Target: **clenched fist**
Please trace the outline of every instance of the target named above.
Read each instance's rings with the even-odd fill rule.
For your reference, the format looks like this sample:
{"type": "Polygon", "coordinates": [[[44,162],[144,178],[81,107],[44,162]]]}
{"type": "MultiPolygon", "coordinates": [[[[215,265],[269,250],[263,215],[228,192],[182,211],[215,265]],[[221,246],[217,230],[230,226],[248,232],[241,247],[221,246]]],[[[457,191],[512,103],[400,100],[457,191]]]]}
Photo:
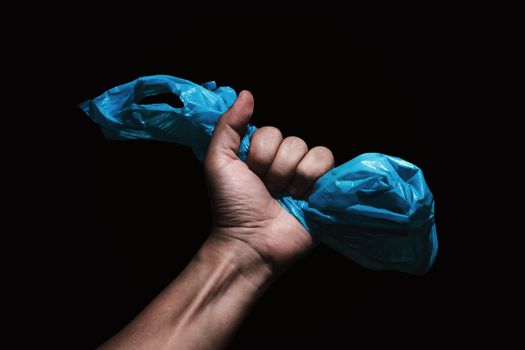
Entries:
{"type": "Polygon", "coordinates": [[[219,119],[211,140],[205,161],[205,169],[210,190],[214,217],[214,229],[210,238],[227,244],[243,245],[271,266],[280,268],[286,266],[312,249],[316,243],[300,222],[291,215],[272,197],[271,193],[277,194],[286,192],[296,197],[306,197],[315,181],[334,166],[334,159],[332,153],[328,148],[319,146],[309,150],[307,144],[300,138],[291,136],[284,138],[276,127],[262,127],[253,134],[246,163],[240,160],[237,156],[241,140],[254,109],[254,100],[250,92],[242,90],[233,106],[219,119]]]}

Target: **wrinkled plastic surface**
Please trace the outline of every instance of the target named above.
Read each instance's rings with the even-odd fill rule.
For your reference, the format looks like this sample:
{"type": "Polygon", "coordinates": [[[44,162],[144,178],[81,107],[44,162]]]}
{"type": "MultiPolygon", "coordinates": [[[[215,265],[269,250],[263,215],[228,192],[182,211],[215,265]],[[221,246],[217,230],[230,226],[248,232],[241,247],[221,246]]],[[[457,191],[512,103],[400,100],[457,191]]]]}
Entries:
{"type": "MultiPolygon", "coordinates": [[[[393,270],[422,275],[432,266],[438,247],[434,214],[434,200],[420,169],[414,165],[399,158],[377,153],[365,153],[333,169],[318,179],[308,200],[299,200],[285,194],[276,198],[283,207],[300,221],[314,237],[365,267],[376,270],[393,270]]],[[[215,125],[218,119],[236,99],[236,92],[228,87],[217,87],[214,81],[199,85],[186,80],[166,75],[144,77],[109,90],[97,98],[82,103],[80,107],[95,122],[99,124],[108,139],[147,139],[173,142],[191,147],[198,159],[203,160],[215,125]],[[178,109],[164,103],[144,105],[138,103],[146,97],[162,93],[175,93],[185,105],[178,109]]],[[[256,128],[250,125],[241,143],[239,157],[244,161],[250,145],[250,138],[256,128]]]]}

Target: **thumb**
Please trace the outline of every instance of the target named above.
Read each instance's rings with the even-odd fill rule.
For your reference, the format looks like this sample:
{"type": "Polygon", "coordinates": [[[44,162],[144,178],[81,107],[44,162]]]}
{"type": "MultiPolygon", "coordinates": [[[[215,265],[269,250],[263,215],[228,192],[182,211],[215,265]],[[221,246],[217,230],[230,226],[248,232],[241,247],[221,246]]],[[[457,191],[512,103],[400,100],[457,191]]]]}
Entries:
{"type": "Polygon", "coordinates": [[[219,119],[215,127],[208,149],[207,160],[215,159],[217,161],[238,159],[237,154],[240,146],[240,142],[246,131],[246,127],[252,115],[254,107],[254,100],[252,94],[246,90],[240,92],[235,102],[219,119]]]}

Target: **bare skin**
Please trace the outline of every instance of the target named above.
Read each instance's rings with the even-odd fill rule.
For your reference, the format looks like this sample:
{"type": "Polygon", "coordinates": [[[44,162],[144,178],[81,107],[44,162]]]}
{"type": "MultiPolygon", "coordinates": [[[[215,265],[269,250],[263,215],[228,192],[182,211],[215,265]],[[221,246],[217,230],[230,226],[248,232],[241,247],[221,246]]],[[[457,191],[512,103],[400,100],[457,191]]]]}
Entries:
{"type": "Polygon", "coordinates": [[[253,112],[254,102],[250,92],[242,91],[233,106],[220,118],[213,135],[204,164],[214,213],[214,226],[209,237],[183,272],[125,328],[99,348],[104,350],[125,349],[223,349],[257,299],[275,278],[281,274],[295,261],[305,255],[315,247],[316,242],[298,221],[282,208],[269,192],[287,192],[298,197],[305,197],[316,180],[334,166],[334,159],[330,150],[324,147],[315,147],[309,150],[305,142],[297,137],[283,138],[278,129],[271,127],[260,128],[254,133],[246,164],[236,156],[242,136],[253,112]]]}

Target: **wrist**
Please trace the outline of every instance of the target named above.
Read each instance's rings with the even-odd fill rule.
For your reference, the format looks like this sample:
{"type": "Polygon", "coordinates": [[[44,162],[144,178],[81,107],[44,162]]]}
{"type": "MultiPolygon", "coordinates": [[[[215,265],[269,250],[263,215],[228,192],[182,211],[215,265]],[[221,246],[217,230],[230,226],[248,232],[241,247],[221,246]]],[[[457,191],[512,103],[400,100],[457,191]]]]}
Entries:
{"type": "Polygon", "coordinates": [[[197,258],[202,261],[207,261],[215,267],[223,266],[224,269],[233,281],[236,281],[246,289],[250,289],[256,295],[260,294],[270,283],[276,275],[274,265],[249,244],[241,239],[233,238],[234,236],[230,234],[224,234],[223,229],[214,229],[197,254],[197,258]]]}

